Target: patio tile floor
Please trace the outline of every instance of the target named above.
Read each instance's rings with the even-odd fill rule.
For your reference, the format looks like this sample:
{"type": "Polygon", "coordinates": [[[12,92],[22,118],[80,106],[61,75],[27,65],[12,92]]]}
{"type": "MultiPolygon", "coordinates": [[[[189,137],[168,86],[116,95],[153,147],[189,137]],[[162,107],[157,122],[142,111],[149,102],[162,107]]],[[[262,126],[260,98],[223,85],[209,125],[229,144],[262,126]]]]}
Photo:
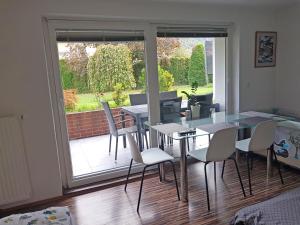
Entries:
{"type": "MultiPolygon", "coordinates": [[[[109,135],[103,135],[101,136],[72,140],[70,142],[70,148],[72,164],[73,172],[74,177],[92,173],[114,169],[120,167],[129,166],[131,158],[130,150],[127,142],[127,148],[123,148],[122,138],[119,138],[118,158],[116,162],[114,158],[115,154],[115,140],[113,136],[112,143],[112,151],[109,155],[109,135]]],[[[208,142],[208,138],[205,136],[203,137],[197,137],[196,143],[190,142],[190,149],[199,148],[207,146],[208,142]]],[[[166,147],[166,151],[175,157],[179,157],[179,146],[178,141],[174,141],[174,146],[166,147]]]]}

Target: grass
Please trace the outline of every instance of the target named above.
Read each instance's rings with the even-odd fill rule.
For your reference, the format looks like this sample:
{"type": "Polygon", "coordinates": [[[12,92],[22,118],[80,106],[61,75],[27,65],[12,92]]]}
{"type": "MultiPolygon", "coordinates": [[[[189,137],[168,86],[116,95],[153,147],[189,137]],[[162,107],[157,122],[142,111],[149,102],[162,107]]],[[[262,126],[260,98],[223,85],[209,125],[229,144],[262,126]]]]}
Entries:
{"type": "MultiPolygon", "coordinates": [[[[86,94],[79,94],[77,95],[78,99],[75,109],[73,110],[68,109],[67,112],[79,112],[97,110],[102,108],[94,94],[90,93],[86,94]]],[[[178,96],[182,96],[184,100],[187,97],[180,92],[182,91],[186,91],[190,94],[190,86],[188,85],[184,85],[182,86],[175,86],[174,85],[173,90],[177,90],[177,92],[178,96]]],[[[213,89],[212,84],[208,84],[207,86],[199,87],[196,93],[197,94],[199,95],[211,93],[213,92],[213,89]]],[[[113,108],[118,107],[112,99],[112,93],[114,92],[107,92],[103,95],[102,99],[109,102],[110,107],[113,108]]],[[[124,105],[130,105],[129,97],[128,97],[129,94],[140,93],[143,91],[141,90],[130,90],[128,91],[124,91],[124,93],[127,97],[124,103],[124,105]]]]}

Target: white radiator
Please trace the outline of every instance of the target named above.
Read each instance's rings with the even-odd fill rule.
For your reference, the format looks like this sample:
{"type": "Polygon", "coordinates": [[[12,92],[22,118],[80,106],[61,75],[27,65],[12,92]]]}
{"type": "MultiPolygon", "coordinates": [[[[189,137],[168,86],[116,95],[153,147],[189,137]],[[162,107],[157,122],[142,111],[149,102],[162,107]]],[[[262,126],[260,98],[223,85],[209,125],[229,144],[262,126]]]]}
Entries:
{"type": "Polygon", "coordinates": [[[27,162],[24,150],[23,137],[19,119],[15,117],[4,117],[0,119],[0,205],[4,205],[17,202],[24,200],[29,199],[31,195],[31,188],[30,179],[28,171],[27,162]]]}

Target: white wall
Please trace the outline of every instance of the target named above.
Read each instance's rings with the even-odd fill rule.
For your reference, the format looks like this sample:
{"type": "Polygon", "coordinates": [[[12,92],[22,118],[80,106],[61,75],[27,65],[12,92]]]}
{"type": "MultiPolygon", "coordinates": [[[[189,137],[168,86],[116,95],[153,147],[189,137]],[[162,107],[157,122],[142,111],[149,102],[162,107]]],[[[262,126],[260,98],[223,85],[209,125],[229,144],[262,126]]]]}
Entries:
{"type": "Polygon", "coordinates": [[[300,5],[296,6],[298,7],[293,7],[287,10],[280,11],[277,16],[278,28],[278,55],[277,59],[276,90],[276,104],[278,108],[285,112],[295,114],[300,117],[300,106],[299,102],[300,90],[300,72],[299,68],[300,58],[300,43],[299,45],[300,29],[299,25],[300,17],[300,5]]]}
{"type": "Polygon", "coordinates": [[[25,1],[9,0],[2,0],[0,6],[0,25],[1,29],[0,44],[0,115],[11,114],[25,114],[24,126],[26,150],[28,158],[33,188],[33,196],[30,202],[62,195],[61,184],[53,121],[47,78],[47,70],[44,55],[43,35],[41,17],[51,15],[90,17],[103,17],[132,18],[148,20],[166,20],[183,22],[196,21],[200,23],[223,22],[234,22],[235,36],[233,45],[235,62],[232,66],[235,74],[229,76],[239,76],[239,85],[236,89],[239,93],[239,110],[268,108],[274,106],[274,69],[254,69],[254,36],[256,30],[273,30],[274,28],[272,12],[255,8],[213,7],[194,5],[187,6],[183,4],[135,3],[129,1],[125,3],[105,2],[98,0],[81,1],[77,0],[29,0],[25,1]]]}

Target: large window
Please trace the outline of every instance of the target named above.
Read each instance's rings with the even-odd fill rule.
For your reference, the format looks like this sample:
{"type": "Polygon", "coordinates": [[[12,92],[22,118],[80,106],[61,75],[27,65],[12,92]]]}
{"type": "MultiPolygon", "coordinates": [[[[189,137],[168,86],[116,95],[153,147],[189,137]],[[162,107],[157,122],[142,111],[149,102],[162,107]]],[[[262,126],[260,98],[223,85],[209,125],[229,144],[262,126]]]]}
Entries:
{"type": "MultiPolygon", "coordinates": [[[[120,114],[120,107],[130,105],[129,95],[136,94],[145,93],[145,73],[144,50],[144,42],[143,33],[136,31],[105,31],[62,31],[58,32],[57,39],[60,73],[64,96],[65,109],[69,140],[73,174],[74,178],[112,170],[128,166],[131,158],[129,150],[122,143],[122,138],[119,138],[117,160],[115,160],[115,152],[116,144],[115,137],[112,138],[111,147],[111,153],[109,153],[109,121],[106,114],[103,111],[103,107],[101,101],[107,102],[114,117],[120,114]]],[[[118,123],[121,118],[114,118],[117,128],[121,128],[123,124],[118,123]]],[[[126,123],[125,127],[133,125],[133,120],[126,123]]],[[[127,116],[125,119],[131,120],[127,116]]]]}

